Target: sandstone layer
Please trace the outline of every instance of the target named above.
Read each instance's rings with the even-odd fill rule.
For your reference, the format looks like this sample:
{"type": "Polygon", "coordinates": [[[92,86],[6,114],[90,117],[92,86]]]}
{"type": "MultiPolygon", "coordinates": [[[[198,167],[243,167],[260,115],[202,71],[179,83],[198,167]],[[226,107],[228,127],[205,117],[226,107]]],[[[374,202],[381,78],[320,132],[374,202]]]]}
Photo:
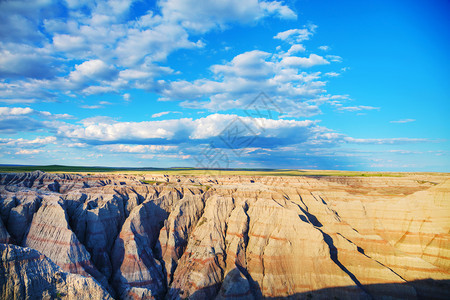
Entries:
{"type": "Polygon", "coordinates": [[[85,299],[87,295],[94,299],[225,299],[300,298],[327,299],[335,297],[341,299],[418,299],[423,298],[450,299],[450,176],[446,174],[406,174],[396,177],[301,177],[241,176],[97,175],[50,174],[38,172],[0,175],[0,283],[2,299],[24,299],[47,298],[85,299]]]}

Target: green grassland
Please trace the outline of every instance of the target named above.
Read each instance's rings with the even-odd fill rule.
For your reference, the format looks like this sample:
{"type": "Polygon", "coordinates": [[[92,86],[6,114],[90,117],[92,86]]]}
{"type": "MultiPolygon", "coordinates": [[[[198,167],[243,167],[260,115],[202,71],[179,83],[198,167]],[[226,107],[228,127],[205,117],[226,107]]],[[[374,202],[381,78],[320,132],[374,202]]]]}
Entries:
{"type": "Polygon", "coordinates": [[[38,170],[50,173],[68,173],[91,174],[97,173],[120,174],[133,174],[137,175],[158,174],[175,175],[188,176],[217,175],[232,176],[236,175],[249,176],[338,176],[361,177],[402,177],[411,173],[393,172],[370,172],[350,171],[328,170],[301,170],[279,169],[208,169],[186,168],[169,168],[165,169],[159,168],[121,168],[99,167],[69,166],[58,165],[36,166],[16,166],[0,165],[0,173],[17,172],[29,172],[38,170]]]}
{"type": "Polygon", "coordinates": [[[166,184],[168,182],[163,181],[147,180],[142,180],[142,182],[147,184],[154,185],[166,184]]]}

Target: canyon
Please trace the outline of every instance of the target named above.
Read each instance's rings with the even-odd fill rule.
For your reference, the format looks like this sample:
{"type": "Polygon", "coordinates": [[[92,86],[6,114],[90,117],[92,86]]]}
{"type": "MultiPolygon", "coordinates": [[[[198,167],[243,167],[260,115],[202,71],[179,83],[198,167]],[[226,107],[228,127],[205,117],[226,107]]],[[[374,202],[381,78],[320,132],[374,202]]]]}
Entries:
{"type": "Polygon", "coordinates": [[[0,275],[1,299],[155,299],[382,299],[450,299],[450,175],[443,173],[406,173],[396,176],[270,176],[213,175],[115,174],[56,174],[37,171],[26,173],[0,173],[0,275]]]}

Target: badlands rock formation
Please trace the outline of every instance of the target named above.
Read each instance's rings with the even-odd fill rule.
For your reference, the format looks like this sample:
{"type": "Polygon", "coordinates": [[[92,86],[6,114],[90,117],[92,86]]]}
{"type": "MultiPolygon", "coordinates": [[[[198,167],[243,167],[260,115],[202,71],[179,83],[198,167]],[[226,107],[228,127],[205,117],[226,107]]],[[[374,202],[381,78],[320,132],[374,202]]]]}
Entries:
{"type": "Polygon", "coordinates": [[[402,299],[432,298],[450,300],[450,177],[445,174],[406,174],[400,177],[314,177],[226,176],[108,175],[76,175],[34,173],[0,174],[0,299],[84,299],[90,297],[94,299],[247,299],[277,298],[308,299],[377,299],[386,297],[402,299]]]}

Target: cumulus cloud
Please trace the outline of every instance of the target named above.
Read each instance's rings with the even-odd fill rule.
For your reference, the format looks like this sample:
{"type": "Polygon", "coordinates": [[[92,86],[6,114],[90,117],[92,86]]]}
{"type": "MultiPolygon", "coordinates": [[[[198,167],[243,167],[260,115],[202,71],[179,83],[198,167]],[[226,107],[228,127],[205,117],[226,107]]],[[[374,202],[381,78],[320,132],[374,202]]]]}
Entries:
{"type": "Polygon", "coordinates": [[[231,62],[227,64],[223,65],[214,65],[210,68],[214,73],[218,75],[228,77],[226,76],[245,77],[243,78],[265,77],[273,72],[273,64],[265,59],[272,55],[269,53],[257,50],[250,51],[240,54],[233,58],[231,62]]]}
{"type": "Polygon", "coordinates": [[[157,2],[156,8],[152,3],[142,3],[144,13],[132,18],[130,12],[134,1],[111,1],[102,0],[94,2],[86,1],[67,1],[59,3],[52,1],[36,1],[32,3],[19,1],[0,1],[0,21],[2,25],[0,29],[0,78],[15,79],[4,84],[10,88],[0,88],[0,101],[11,103],[28,103],[53,100],[66,91],[77,94],[90,95],[112,92],[120,94],[123,89],[136,88],[150,90],[158,90],[157,78],[171,72],[170,68],[161,65],[171,53],[180,49],[190,49],[203,48],[205,44],[199,35],[215,29],[221,29],[236,23],[251,25],[266,17],[275,17],[285,19],[296,19],[296,14],[286,5],[279,1],[236,0],[226,1],[161,0],[157,2]],[[75,68],[68,67],[75,63],[75,68]]]}
{"type": "Polygon", "coordinates": [[[49,119],[68,119],[73,118],[71,115],[67,114],[53,114],[49,112],[45,111],[38,111],[33,109],[29,107],[0,107],[0,118],[6,117],[23,116],[29,116],[33,115],[49,119]]]}
{"type": "Polygon", "coordinates": [[[276,120],[260,118],[242,117],[226,114],[213,114],[206,117],[197,119],[186,118],[157,121],[133,122],[104,122],[100,121],[94,122],[85,122],[81,125],[66,124],[57,126],[57,135],[61,138],[68,138],[73,141],[94,144],[130,144],[173,145],[184,143],[199,144],[214,140],[220,140],[228,128],[239,129],[238,137],[258,137],[259,143],[265,143],[275,145],[283,144],[291,140],[296,142],[305,141],[318,133],[314,121],[276,120]],[[231,127],[234,124],[239,126],[231,127]]]}
{"type": "Polygon", "coordinates": [[[88,109],[99,109],[103,107],[100,105],[82,105],[81,108],[88,109]]]}
{"type": "Polygon", "coordinates": [[[404,154],[420,154],[424,153],[419,151],[403,150],[396,149],[394,150],[388,150],[387,152],[391,153],[404,154]]]}
{"type": "Polygon", "coordinates": [[[25,131],[34,131],[42,129],[48,128],[47,121],[43,121],[42,119],[48,120],[67,119],[73,118],[68,114],[53,114],[49,112],[45,111],[38,111],[28,107],[0,107],[0,132],[9,134],[14,133],[25,131]]]}
{"type": "Polygon", "coordinates": [[[337,77],[341,75],[340,73],[334,72],[328,72],[324,74],[325,76],[332,77],[337,77]]]}
{"type": "Polygon", "coordinates": [[[359,138],[345,137],[344,140],[349,143],[364,144],[400,144],[415,143],[419,143],[430,142],[431,140],[424,138],[393,138],[371,139],[367,139],[359,138]]]}
{"type": "Polygon", "coordinates": [[[45,137],[37,137],[34,139],[25,139],[21,138],[15,139],[10,138],[4,139],[6,138],[0,138],[0,148],[2,152],[14,153],[16,154],[23,155],[35,154],[45,151],[42,149],[49,145],[54,145],[56,142],[56,137],[52,136],[47,136],[45,137]]]}
{"type": "Polygon", "coordinates": [[[122,96],[125,101],[130,101],[131,99],[131,95],[128,93],[124,93],[122,96]]]}
{"type": "Polygon", "coordinates": [[[12,116],[23,115],[27,115],[31,114],[35,112],[34,110],[28,107],[23,107],[25,108],[19,107],[11,107],[13,108],[7,107],[0,107],[0,116],[12,116]]]}
{"type": "Polygon", "coordinates": [[[45,137],[38,137],[34,139],[30,140],[25,139],[21,138],[15,139],[7,138],[9,139],[1,138],[0,139],[0,146],[24,147],[39,147],[46,146],[46,145],[54,143],[56,141],[56,137],[52,136],[49,136],[45,137]]]}
{"type": "Polygon", "coordinates": [[[149,159],[153,160],[158,159],[175,159],[179,160],[180,159],[184,160],[192,158],[191,157],[191,155],[187,155],[171,154],[144,154],[139,156],[141,157],[139,158],[145,159],[149,159]]]}
{"type": "MultiPolygon", "coordinates": [[[[329,46],[314,47],[320,54],[312,53],[306,46],[318,27],[313,25],[288,29],[273,36],[280,44],[276,51],[264,49],[243,52],[230,59],[229,53],[219,52],[228,59],[211,65],[209,76],[187,80],[182,73],[167,66],[169,57],[180,50],[194,50],[208,47],[207,32],[218,32],[236,24],[253,25],[265,18],[296,19],[296,13],[283,1],[234,0],[226,1],[163,0],[152,3],[147,1],[139,2],[137,13],[134,0],[114,1],[44,1],[0,1],[0,102],[11,104],[72,99],[82,99],[83,107],[89,109],[101,108],[106,102],[87,103],[84,96],[113,92],[115,97],[121,96],[126,101],[130,101],[132,89],[142,89],[160,96],[160,100],[178,100],[186,108],[207,109],[213,112],[247,108],[261,91],[267,92],[281,119],[240,117],[230,114],[214,114],[198,119],[184,118],[169,120],[142,122],[122,122],[109,118],[89,118],[76,123],[64,120],[72,117],[67,114],[56,114],[27,107],[0,107],[0,132],[8,135],[26,131],[28,136],[39,135],[29,139],[0,139],[0,146],[18,154],[35,154],[45,146],[69,148],[87,152],[101,150],[113,155],[139,154],[142,158],[181,157],[187,158],[196,154],[204,143],[213,142],[225,147],[220,135],[232,124],[238,124],[239,138],[257,137],[255,141],[244,153],[257,161],[276,153],[280,158],[289,157],[293,161],[317,154],[320,147],[331,149],[333,145],[348,144],[383,144],[422,143],[428,140],[419,138],[375,139],[360,139],[349,137],[319,126],[314,121],[297,121],[301,117],[310,117],[321,113],[321,104],[330,103],[338,110],[357,112],[379,108],[360,105],[344,106],[345,96],[329,95],[326,89],[326,82],[348,68],[340,68],[339,73],[329,69],[344,59],[331,52],[329,46]],[[184,146],[192,152],[178,153],[175,144],[184,146]],[[326,72],[320,67],[326,65],[326,72]]],[[[391,123],[407,123],[415,120],[403,119],[391,123]]],[[[155,118],[175,112],[154,113],[155,118]]],[[[325,165],[318,158],[310,164],[325,165]]]]}
{"type": "Polygon", "coordinates": [[[35,154],[43,152],[43,150],[37,149],[30,150],[24,149],[22,150],[20,150],[15,153],[15,154],[22,155],[28,155],[35,154]]]}
{"type": "Polygon", "coordinates": [[[56,101],[58,95],[54,92],[49,90],[46,86],[47,82],[40,80],[32,79],[34,80],[15,80],[11,82],[3,81],[5,82],[0,82],[0,102],[11,104],[22,103],[28,103],[43,102],[56,101]]]}
{"type": "Polygon", "coordinates": [[[175,111],[166,111],[162,112],[156,113],[152,115],[152,118],[156,118],[169,114],[173,113],[176,114],[181,114],[181,112],[175,111]]]}
{"type": "Polygon", "coordinates": [[[145,62],[144,58],[148,57],[150,61],[164,61],[169,54],[175,50],[184,48],[189,49],[198,48],[204,46],[201,41],[189,41],[189,35],[184,28],[175,24],[169,24],[163,23],[156,26],[146,29],[141,30],[137,29],[129,29],[126,37],[118,42],[115,52],[123,65],[127,67],[133,67],[141,64],[145,62]]]}
{"type": "Polygon", "coordinates": [[[57,51],[68,52],[76,52],[83,49],[87,47],[86,42],[86,41],[83,37],[79,36],[74,36],[67,34],[55,34],[53,37],[53,45],[57,51]]]}
{"type": "Polygon", "coordinates": [[[261,1],[259,4],[261,9],[265,16],[267,14],[272,14],[276,15],[280,18],[285,19],[296,19],[298,15],[287,6],[278,1],[261,1]]]}
{"type": "Polygon", "coordinates": [[[113,67],[108,65],[101,60],[97,59],[92,59],[94,60],[89,60],[75,66],[75,70],[69,74],[69,78],[73,81],[81,82],[89,79],[92,80],[110,80],[119,72],[113,67]]]}
{"type": "MultiPolygon", "coordinates": [[[[290,167],[294,165],[303,167],[312,166],[327,168],[333,164],[344,161],[346,157],[363,157],[361,153],[350,150],[339,150],[338,145],[396,145],[438,142],[422,138],[353,138],[319,125],[317,121],[308,120],[276,119],[257,117],[240,117],[234,114],[213,114],[196,119],[188,118],[173,119],[158,121],[132,122],[122,122],[106,117],[95,117],[82,120],[75,124],[64,121],[40,121],[32,117],[33,110],[29,108],[16,108],[8,111],[11,117],[19,117],[23,128],[13,127],[14,132],[40,129],[47,133],[55,133],[51,136],[40,136],[30,139],[0,138],[0,147],[3,153],[13,153],[19,155],[28,155],[44,153],[44,148],[50,145],[52,150],[59,151],[81,151],[88,160],[88,155],[101,152],[106,159],[120,153],[126,159],[133,157],[145,159],[168,159],[181,160],[190,159],[190,163],[195,165],[194,158],[198,158],[207,146],[212,144],[230,156],[239,151],[237,162],[244,161],[247,165],[256,164],[281,167],[283,161],[289,161],[290,167]],[[29,129],[25,118],[37,123],[29,129]]],[[[391,153],[402,153],[394,148],[391,153]]],[[[1,121],[0,128],[5,132],[1,121]]]]}
{"type": "Polygon", "coordinates": [[[329,100],[339,104],[339,99],[333,99],[331,95],[327,95],[325,88],[327,81],[321,78],[337,76],[336,72],[323,73],[311,69],[318,66],[331,64],[332,61],[338,61],[338,56],[328,55],[332,60],[313,53],[303,54],[307,50],[300,42],[310,38],[315,33],[316,25],[309,25],[302,29],[293,29],[279,33],[273,38],[288,41],[290,47],[285,51],[283,46],[278,46],[274,53],[258,50],[248,51],[237,55],[226,63],[212,65],[210,69],[213,74],[213,78],[201,78],[191,81],[184,80],[166,81],[160,81],[158,92],[162,101],[173,100],[181,100],[181,106],[196,109],[205,108],[211,111],[216,112],[247,107],[261,91],[271,96],[274,103],[283,108],[282,117],[308,117],[322,113],[319,106],[329,100]]]}
{"type": "Polygon", "coordinates": [[[230,23],[249,23],[270,15],[274,15],[284,19],[296,19],[296,14],[289,7],[278,1],[236,0],[223,1],[219,0],[202,1],[188,0],[165,0],[160,3],[162,9],[163,15],[172,21],[180,22],[182,26],[190,30],[194,30],[198,32],[205,32],[213,28],[224,28],[230,23]]]}
{"type": "Polygon", "coordinates": [[[315,53],[305,57],[291,55],[304,50],[303,46],[294,43],[286,52],[280,49],[274,53],[257,50],[241,53],[228,62],[211,66],[210,70],[214,73],[214,79],[203,78],[192,81],[181,80],[163,83],[159,92],[162,96],[159,100],[184,100],[180,105],[190,108],[206,108],[212,111],[224,111],[236,108],[244,108],[251,103],[261,91],[273,97],[273,101],[284,108],[283,116],[310,116],[320,113],[318,105],[320,99],[324,99],[326,81],[321,80],[321,72],[307,72],[308,69],[318,65],[331,64],[327,60],[315,53]]]}
{"type": "Polygon", "coordinates": [[[0,78],[32,78],[41,79],[50,78],[56,75],[56,68],[54,68],[57,60],[46,51],[41,49],[36,49],[28,45],[14,46],[9,45],[9,47],[7,46],[0,47],[0,78]]]}
{"type": "Polygon", "coordinates": [[[106,145],[98,146],[97,149],[103,151],[107,151],[117,153],[139,153],[158,152],[162,152],[172,150],[174,150],[178,148],[177,146],[161,145],[131,145],[121,144],[117,144],[115,145],[106,145]]]}
{"type": "Polygon", "coordinates": [[[45,37],[42,32],[36,29],[40,23],[41,19],[56,17],[53,10],[55,3],[52,1],[26,1],[26,4],[22,1],[0,1],[0,21],[2,25],[0,28],[0,34],[3,42],[18,43],[23,43],[27,44],[41,41],[45,37]],[[14,35],[10,33],[14,31],[14,35]]]}
{"type": "Polygon", "coordinates": [[[342,62],[342,57],[335,55],[328,55],[324,56],[327,57],[325,58],[332,62],[342,62]]]}
{"type": "Polygon", "coordinates": [[[352,112],[366,110],[378,110],[381,108],[377,107],[369,106],[359,105],[361,106],[347,106],[349,107],[342,106],[338,106],[338,108],[336,109],[343,111],[348,111],[352,112]]]}
{"type": "Polygon", "coordinates": [[[320,56],[315,54],[310,54],[309,57],[302,57],[292,56],[284,57],[281,62],[281,64],[287,67],[302,67],[307,68],[318,65],[330,64],[327,60],[320,56]]]}
{"type": "Polygon", "coordinates": [[[296,44],[292,45],[290,49],[286,52],[286,55],[289,56],[296,53],[301,52],[302,52],[306,51],[305,47],[301,44],[296,44]]]}
{"type": "Polygon", "coordinates": [[[293,44],[297,44],[310,39],[313,35],[314,34],[317,27],[316,25],[309,25],[304,28],[300,29],[292,29],[281,32],[274,36],[275,39],[279,39],[287,42],[293,44]]]}

